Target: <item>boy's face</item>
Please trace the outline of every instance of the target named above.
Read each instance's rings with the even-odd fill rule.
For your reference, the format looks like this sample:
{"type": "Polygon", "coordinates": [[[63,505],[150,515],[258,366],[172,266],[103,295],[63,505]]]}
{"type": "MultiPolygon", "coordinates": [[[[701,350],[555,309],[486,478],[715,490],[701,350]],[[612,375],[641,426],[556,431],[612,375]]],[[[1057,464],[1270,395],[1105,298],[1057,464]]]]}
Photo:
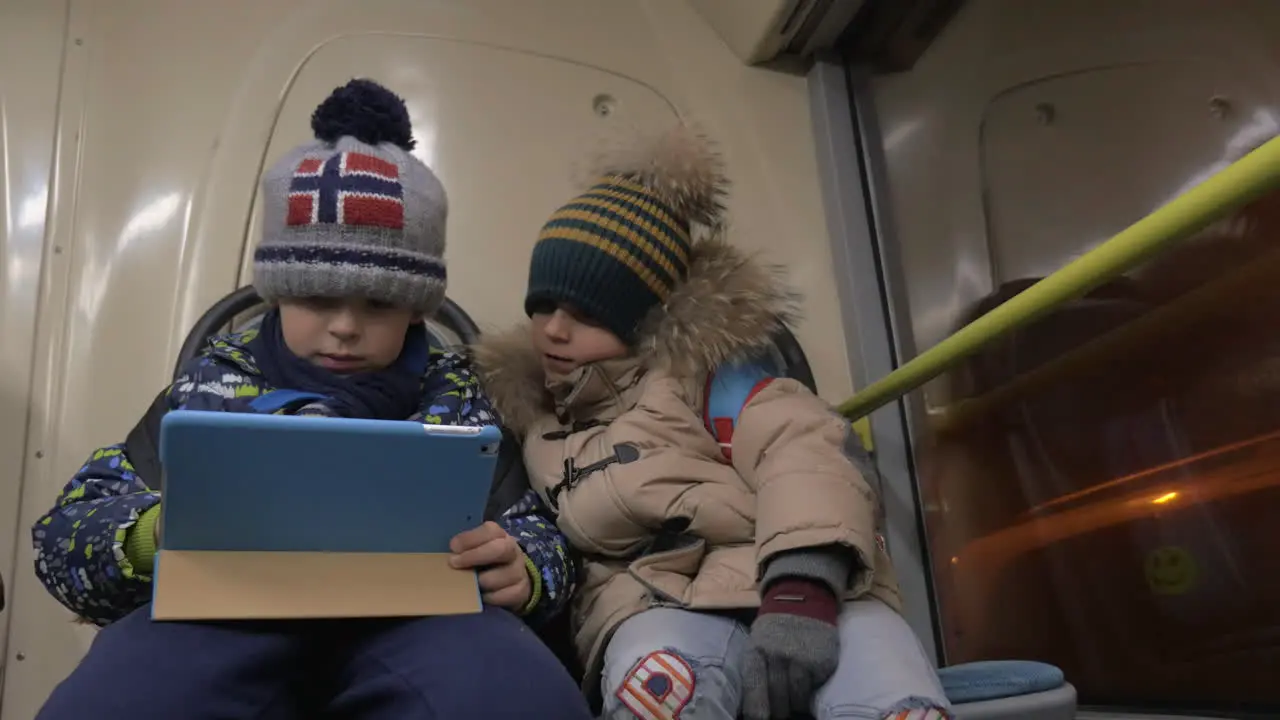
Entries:
{"type": "Polygon", "coordinates": [[[540,309],[532,315],[531,332],[533,345],[541,358],[544,371],[553,374],[568,374],[582,365],[625,356],[629,352],[627,346],[614,334],[566,304],[540,309]]]}
{"type": "Polygon", "coordinates": [[[346,374],[381,370],[391,365],[400,355],[409,326],[422,319],[411,310],[359,298],[332,298],[316,297],[283,299],[279,302],[282,334],[287,347],[297,356],[338,374],[346,374]]]}

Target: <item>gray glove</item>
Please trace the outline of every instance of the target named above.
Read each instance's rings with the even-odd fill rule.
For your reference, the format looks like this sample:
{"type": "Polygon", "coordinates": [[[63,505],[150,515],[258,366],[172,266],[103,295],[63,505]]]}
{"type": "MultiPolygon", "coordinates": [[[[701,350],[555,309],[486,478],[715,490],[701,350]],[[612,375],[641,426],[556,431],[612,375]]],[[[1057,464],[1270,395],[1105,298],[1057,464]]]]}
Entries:
{"type": "Polygon", "coordinates": [[[743,717],[747,720],[786,720],[794,715],[810,714],[814,694],[833,676],[839,663],[840,643],[838,624],[840,601],[836,590],[846,587],[851,564],[845,552],[815,550],[784,555],[771,562],[764,576],[762,604],[750,631],[749,644],[743,662],[743,717]]]}

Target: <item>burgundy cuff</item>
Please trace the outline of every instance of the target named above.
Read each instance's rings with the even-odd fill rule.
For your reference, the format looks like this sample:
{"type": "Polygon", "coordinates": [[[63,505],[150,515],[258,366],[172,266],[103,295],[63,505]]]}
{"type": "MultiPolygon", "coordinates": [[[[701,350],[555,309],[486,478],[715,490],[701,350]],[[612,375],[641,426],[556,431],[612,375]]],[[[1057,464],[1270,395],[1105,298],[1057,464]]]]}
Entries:
{"type": "Polygon", "coordinates": [[[759,614],[780,613],[795,615],[821,621],[831,625],[837,625],[839,613],[839,602],[835,594],[822,582],[795,577],[785,577],[771,584],[767,589],[762,599],[759,614]]]}

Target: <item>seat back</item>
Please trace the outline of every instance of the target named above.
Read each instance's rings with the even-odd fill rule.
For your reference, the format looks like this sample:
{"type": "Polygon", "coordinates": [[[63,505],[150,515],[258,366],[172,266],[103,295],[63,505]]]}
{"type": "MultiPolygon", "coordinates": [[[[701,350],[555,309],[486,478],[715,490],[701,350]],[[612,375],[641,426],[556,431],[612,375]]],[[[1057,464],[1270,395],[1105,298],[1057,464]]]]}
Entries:
{"type": "Polygon", "coordinates": [[[817,394],[816,382],[806,355],[792,331],[784,325],[780,325],[779,329],[774,335],[770,352],[774,357],[775,362],[783,371],[786,376],[802,383],[812,392],[817,394]]]}
{"type": "MultiPolygon", "coordinates": [[[[178,377],[182,367],[197,355],[209,340],[235,325],[241,328],[252,326],[266,309],[266,305],[252,285],[235,290],[210,307],[196,322],[188,334],[179,352],[174,369],[174,379],[178,377]]],[[[435,316],[426,321],[429,340],[433,346],[444,349],[473,344],[479,337],[479,327],[464,310],[450,299],[446,298],[435,316]]]]}
{"type": "MultiPolygon", "coordinates": [[[[183,342],[173,372],[174,381],[181,375],[183,367],[197,356],[212,338],[236,325],[241,329],[250,327],[260,319],[267,306],[252,286],[245,286],[232,292],[210,307],[197,321],[183,342]]],[[[150,487],[159,488],[162,476],[158,454],[159,428],[161,419],[168,410],[167,390],[158,394],[143,416],[129,433],[126,440],[127,450],[138,474],[150,487]]],[[[436,316],[426,321],[429,342],[433,347],[450,348],[474,343],[479,337],[478,327],[463,309],[446,298],[436,316]]]]}

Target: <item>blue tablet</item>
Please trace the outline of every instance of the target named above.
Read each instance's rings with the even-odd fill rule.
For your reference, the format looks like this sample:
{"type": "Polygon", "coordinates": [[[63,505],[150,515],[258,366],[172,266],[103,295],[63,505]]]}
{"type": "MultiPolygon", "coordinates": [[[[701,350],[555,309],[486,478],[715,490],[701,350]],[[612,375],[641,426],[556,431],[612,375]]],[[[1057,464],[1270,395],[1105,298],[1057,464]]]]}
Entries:
{"type": "Polygon", "coordinates": [[[435,426],[414,422],[190,411],[173,411],[162,420],[159,452],[164,475],[161,549],[168,551],[371,553],[447,553],[449,540],[457,533],[480,525],[491,486],[501,435],[498,427],[435,426]]]}

